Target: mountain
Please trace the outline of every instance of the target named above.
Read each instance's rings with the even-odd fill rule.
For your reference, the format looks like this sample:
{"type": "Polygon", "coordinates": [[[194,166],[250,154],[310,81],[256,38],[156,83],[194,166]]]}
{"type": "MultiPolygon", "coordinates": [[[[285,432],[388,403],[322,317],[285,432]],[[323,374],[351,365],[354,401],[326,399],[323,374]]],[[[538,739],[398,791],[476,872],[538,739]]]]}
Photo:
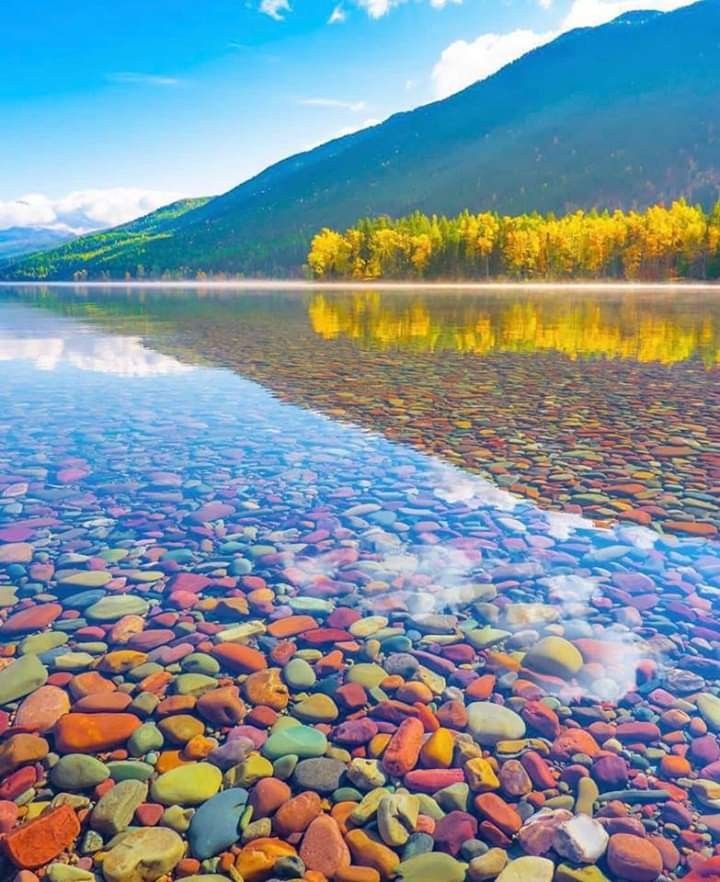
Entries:
{"type": "Polygon", "coordinates": [[[71,233],[50,228],[34,227],[10,227],[0,231],[0,261],[12,258],[16,258],[33,252],[45,250],[56,247],[60,244],[75,237],[71,233]]]}
{"type": "Polygon", "coordinates": [[[562,212],[576,208],[637,208],[682,197],[708,205],[720,196],[720,0],[706,0],[670,13],[642,12],[624,15],[604,26],[571,31],[457,94],[279,162],[229,192],[161,223],[143,237],[120,229],[105,235],[105,246],[96,253],[91,237],[16,264],[7,272],[15,277],[69,278],[80,269],[91,276],[135,274],[138,264],[146,272],[191,275],[199,271],[252,275],[300,273],[312,234],[325,225],[341,228],[368,214],[404,214],[416,209],[439,213],[491,209],[514,214],[533,210],[562,212]]]}
{"type": "Polygon", "coordinates": [[[138,260],[128,261],[127,254],[137,255],[144,252],[150,245],[173,235],[173,227],[183,215],[205,205],[212,197],[201,197],[179,200],[140,218],[114,228],[103,230],[86,235],[46,252],[35,254],[17,263],[6,263],[0,270],[0,278],[38,278],[43,279],[60,278],[69,279],[81,274],[90,278],[122,277],[130,269],[134,278],[138,273],[138,260]]]}

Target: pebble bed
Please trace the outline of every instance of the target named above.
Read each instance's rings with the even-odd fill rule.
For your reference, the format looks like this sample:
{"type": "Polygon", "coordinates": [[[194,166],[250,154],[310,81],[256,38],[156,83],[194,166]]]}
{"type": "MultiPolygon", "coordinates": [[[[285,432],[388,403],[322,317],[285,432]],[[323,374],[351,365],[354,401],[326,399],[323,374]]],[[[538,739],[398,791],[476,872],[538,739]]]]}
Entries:
{"type": "Polygon", "coordinates": [[[33,312],[13,309],[15,357],[3,363],[0,414],[0,878],[20,882],[156,882],[265,882],[277,880],[356,882],[574,882],[720,879],[720,628],[716,613],[720,588],[720,546],[704,536],[662,534],[632,521],[601,527],[573,512],[555,512],[412,448],[278,400],[260,386],[222,370],[194,369],[66,319],[53,319],[51,336],[32,339],[33,312]],[[52,340],[63,344],[47,371],[52,340]]]}

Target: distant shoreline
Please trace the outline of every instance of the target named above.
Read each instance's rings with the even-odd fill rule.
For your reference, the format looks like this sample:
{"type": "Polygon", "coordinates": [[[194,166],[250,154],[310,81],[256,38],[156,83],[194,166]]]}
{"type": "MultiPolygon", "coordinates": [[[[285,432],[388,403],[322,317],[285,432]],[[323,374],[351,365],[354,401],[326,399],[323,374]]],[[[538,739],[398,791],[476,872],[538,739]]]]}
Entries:
{"type": "Polygon", "coordinates": [[[666,282],[592,282],[574,281],[552,282],[545,281],[505,282],[431,282],[393,281],[317,282],[301,280],[253,280],[242,279],[222,281],[162,281],[158,280],[140,281],[40,281],[36,280],[0,281],[0,288],[28,288],[117,289],[137,289],[152,288],[165,289],[232,290],[249,291],[253,290],[342,291],[371,291],[376,289],[403,291],[517,291],[522,290],[545,291],[571,290],[606,291],[720,291],[720,282],[696,282],[688,281],[666,282]]]}

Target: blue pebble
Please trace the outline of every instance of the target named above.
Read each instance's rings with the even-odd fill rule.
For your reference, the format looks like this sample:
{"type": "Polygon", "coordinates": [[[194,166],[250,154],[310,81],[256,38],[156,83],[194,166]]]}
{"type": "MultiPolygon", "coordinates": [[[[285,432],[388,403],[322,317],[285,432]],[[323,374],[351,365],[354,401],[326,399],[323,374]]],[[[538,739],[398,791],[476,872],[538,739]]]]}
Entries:
{"type": "Polygon", "coordinates": [[[206,860],[217,855],[226,850],[238,840],[238,825],[248,800],[248,791],[243,788],[233,788],[220,793],[201,805],[194,814],[188,832],[188,838],[191,852],[198,860],[206,860]]]}

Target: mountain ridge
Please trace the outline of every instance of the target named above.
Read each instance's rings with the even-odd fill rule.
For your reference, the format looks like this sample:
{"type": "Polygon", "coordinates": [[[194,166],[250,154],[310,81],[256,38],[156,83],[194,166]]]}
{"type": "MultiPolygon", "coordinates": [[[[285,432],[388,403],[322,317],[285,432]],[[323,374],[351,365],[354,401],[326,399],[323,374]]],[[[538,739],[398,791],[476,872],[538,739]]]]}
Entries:
{"type": "Polygon", "coordinates": [[[464,210],[494,210],[510,214],[530,211],[561,212],[582,208],[640,208],[681,197],[709,206],[720,196],[720,128],[714,108],[720,104],[720,0],[705,0],[669,13],[642,11],[627,13],[600,27],[575,29],[534,50],[490,76],[445,99],[392,115],[384,122],[281,160],[233,189],[171,219],[159,234],[128,246],[124,240],[88,262],[75,257],[84,241],[18,263],[8,269],[18,277],[70,278],[79,271],[116,277],[140,268],[152,274],[192,275],[204,272],[243,275],[299,274],[312,236],[323,226],[344,227],[367,215],[403,215],[415,210],[451,214],[464,210]]]}

